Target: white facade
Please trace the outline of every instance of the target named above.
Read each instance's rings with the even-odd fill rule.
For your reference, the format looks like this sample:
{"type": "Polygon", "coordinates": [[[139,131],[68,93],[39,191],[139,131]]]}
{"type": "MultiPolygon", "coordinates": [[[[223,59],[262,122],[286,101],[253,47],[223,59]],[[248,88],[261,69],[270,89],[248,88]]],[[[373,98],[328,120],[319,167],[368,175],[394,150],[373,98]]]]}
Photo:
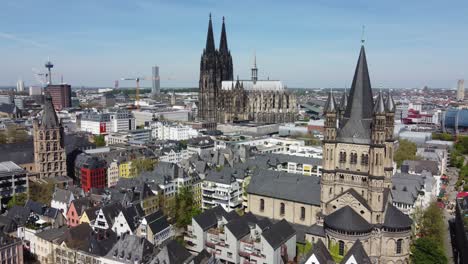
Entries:
{"type": "Polygon", "coordinates": [[[152,122],[147,128],[152,130],[152,138],[160,140],[187,140],[198,136],[198,131],[192,128],[192,127],[179,124],[172,124],[160,122],[152,122]]]}
{"type": "Polygon", "coordinates": [[[121,211],[115,219],[112,229],[117,235],[117,236],[121,236],[123,234],[127,233],[131,235],[133,235],[133,232],[130,227],[122,211],[121,211]]]}
{"type": "Polygon", "coordinates": [[[108,113],[93,111],[95,112],[87,112],[83,113],[80,122],[80,130],[91,133],[96,135],[103,134],[122,132],[128,131],[136,129],[135,119],[131,113],[125,110],[119,110],[119,111],[108,113]]]}
{"type": "Polygon", "coordinates": [[[29,89],[29,94],[30,96],[37,95],[41,95],[42,93],[42,87],[40,86],[30,86],[29,89]]]}
{"type": "Polygon", "coordinates": [[[24,90],[24,81],[22,80],[18,80],[17,82],[16,91],[19,92],[23,92],[24,90]]]}
{"type": "Polygon", "coordinates": [[[464,80],[462,79],[460,80],[458,80],[457,89],[457,100],[459,101],[463,101],[464,99],[465,93],[464,84],[464,80]]]}
{"type": "Polygon", "coordinates": [[[204,180],[202,187],[202,209],[208,209],[214,207],[218,205],[222,206],[225,211],[229,212],[238,208],[242,208],[243,201],[242,194],[243,196],[242,184],[243,180],[239,179],[235,179],[229,184],[225,184],[207,180],[204,180]]]}
{"type": "Polygon", "coordinates": [[[118,161],[114,160],[109,164],[109,165],[107,169],[107,177],[108,187],[112,187],[116,185],[119,179],[119,166],[118,161]]]}
{"type": "Polygon", "coordinates": [[[110,134],[106,136],[106,143],[107,145],[120,144],[125,144],[131,141],[135,141],[146,142],[151,140],[151,131],[146,129],[141,129],[137,130],[134,130],[125,132],[113,133],[110,134]]]}
{"type": "Polygon", "coordinates": [[[179,163],[183,160],[189,159],[191,157],[192,153],[187,150],[183,150],[179,152],[174,152],[176,151],[172,150],[168,153],[167,153],[159,158],[160,161],[168,162],[173,163],[179,163]]]}

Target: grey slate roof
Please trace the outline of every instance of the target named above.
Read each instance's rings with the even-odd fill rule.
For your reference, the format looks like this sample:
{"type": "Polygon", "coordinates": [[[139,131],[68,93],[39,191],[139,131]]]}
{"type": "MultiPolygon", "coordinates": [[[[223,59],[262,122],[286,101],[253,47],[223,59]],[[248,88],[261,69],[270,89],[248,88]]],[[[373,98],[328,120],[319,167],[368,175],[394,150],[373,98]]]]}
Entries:
{"type": "Polygon", "coordinates": [[[300,174],[295,174],[277,171],[261,169],[256,171],[252,178],[247,190],[248,194],[253,194],[287,200],[307,204],[316,205],[320,205],[320,178],[313,176],[304,176],[300,174]]]}
{"type": "Polygon", "coordinates": [[[364,144],[370,143],[370,131],[372,119],[373,107],[373,98],[367,63],[364,46],[362,46],[360,52],[349,96],[346,110],[343,119],[343,124],[339,130],[337,140],[342,142],[364,144]]]}
{"type": "Polygon", "coordinates": [[[173,264],[179,264],[188,263],[187,261],[193,258],[192,254],[184,247],[174,240],[170,240],[157,254],[153,259],[150,264],[158,264],[162,263],[173,264]]]}
{"type": "Polygon", "coordinates": [[[280,246],[286,242],[292,237],[296,235],[296,232],[290,224],[284,219],[274,224],[268,229],[263,232],[262,235],[265,239],[275,250],[280,246]]]}
{"type": "Polygon", "coordinates": [[[386,100],[385,102],[385,106],[387,111],[390,112],[394,113],[396,108],[395,105],[395,103],[393,97],[390,92],[390,90],[387,94],[386,100]]]}
{"type": "Polygon", "coordinates": [[[156,234],[164,230],[170,226],[169,222],[168,222],[166,217],[162,217],[158,219],[149,223],[149,228],[152,230],[153,234],[156,234]]]}
{"type": "Polygon", "coordinates": [[[68,228],[65,226],[58,228],[53,228],[47,229],[43,231],[36,234],[36,236],[40,237],[40,238],[50,242],[56,241],[58,240],[63,241],[65,234],[65,233],[68,228]]]}
{"type": "Polygon", "coordinates": [[[325,226],[336,230],[340,230],[352,232],[369,232],[374,227],[370,224],[361,216],[356,212],[349,206],[344,206],[346,207],[341,208],[329,215],[325,216],[324,222],[325,226]]]}
{"type": "Polygon", "coordinates": [[[334,198],[334,199],[338,199],[340,197],[349,193],[350,194],[357,200],[365,207],[369,210],[371,210],[371,209],[368,203],[354,188],[351,188],[347,190],[334,198]]]}
{"type": "Polygon", "coordinates": [[[392,177],[392,190],[391,190],[393,197],[393,202],[401,203],[411,205],[413,205],[418,196],[419,192],[424,187],[425,181],[424,176],[415,174],[397,173],[392,177]]]}
{"type": "Polygon", "coordinates": [[[154,247],[146,238],[138,237],[134,235],[129,235],[124,234],[120,238],[114,245],[111,250],[107,253],[106,258],[116,260],[122,263],[132,264],[136,262],[147,263],[151,260],[151,257],[154,252],[154,247]]]}
{"type": "Polygon", "coordinates": [[[376,99],[373,110],[374,113],[378,113],[380,114],[385,113],[385,105],[383,95],[381,91],[380,91],[376,99]]]}
{"type": "Polygon", "coordinates": [[[56,188],[53,195],[52,200],[53,200],[68,204],[72,195],[72,192],[68,190],[65,190],[60,188],[56,188]]]}
{"type": "Polygon", "coordinates": [[[388,228],[407,229],[411,228],[412,223],[413,223],[410,217],[399,210],[394,206],[390,204],[389,204],[385,213],[385,217],[383,226],[388,228]]]}
{"type": "Polygon", "coordinates": [[[311,250],[303,257],[301,259],[299,263],[304,264],[314,255],[318,261],[318,264],[333,264],[335,263],[332,256],[331,255],[321,239],[320,239],[313,245],[312,250],[311,250]]]}
{"type": "Polygon", "coordinates": [[[220,206],[219,205],[217,206],[212,208],[204,211],[204,212],[199,215],[194,217],[193,220],[197,222],[204,231],[208,230],[208,229],[217,225],[217,217],[222,217],[227,215],[226,211],[220,206]]]}
{"type": "Polygon", "coordinates": [[[42,115],[42,119],[41,126],[43,128],[56,128],[60,125],[52,102],[52,97],[47,93],[46,92],[44,108],[42,115]]]}
{"type": "Polygon", "coordinates": [[[339,108],[340,110],[345,111],[347,106],[348,100],[348,94],[346,90],[345,90],[341,98],[339,108]]]}
{"type": "Polygon", "coordinates": [[[325,237],[325,232],[324,227],[317,224],[313,224],[308,230],[307,233],[310,234],[317,236],[324,237],[325,237]]]}
{"type": "Polygon", "coordinates": [[[6,104],[2,103],[1,105],[0,103],[0,112],[11,114],[15,114],[20,111],[15,104],[6,104]]]}
{"type": "Polygon", "coordinates": [[[360,240],[358,239],[344,257],[341,262],[342,263],[347,263],[348,260],[353,256],[356,262],[360,264],[370,264],[372,263],[369,257],[365,251],[362,244],[360,240]]]}

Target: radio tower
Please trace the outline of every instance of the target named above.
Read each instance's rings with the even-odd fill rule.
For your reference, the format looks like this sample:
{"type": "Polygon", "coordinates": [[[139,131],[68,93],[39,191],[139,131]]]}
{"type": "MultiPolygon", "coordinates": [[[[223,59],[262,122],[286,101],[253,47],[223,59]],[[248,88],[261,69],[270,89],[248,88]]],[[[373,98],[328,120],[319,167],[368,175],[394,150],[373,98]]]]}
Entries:
{"type": "Polygon", "coordinates": [[[48,70],[48,80],[49,78],[48,83],[51,84],[52,84],[51,79],[51,70],[54,66],[50,60],[49,58],[48,60],[45,64],[45,66],[48,70]]]}

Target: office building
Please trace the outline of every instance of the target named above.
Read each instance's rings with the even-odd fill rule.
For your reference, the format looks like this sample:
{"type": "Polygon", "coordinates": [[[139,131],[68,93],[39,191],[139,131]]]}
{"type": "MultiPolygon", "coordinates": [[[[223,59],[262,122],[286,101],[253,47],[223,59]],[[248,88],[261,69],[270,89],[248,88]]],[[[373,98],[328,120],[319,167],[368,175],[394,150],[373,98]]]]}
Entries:
{"type": "Polygon", "coordinates": [[[157,66],[153,66],[152,69],[152,87],[151,94],[154,99],[160,95],[160,82],[159,71],[159,67],[157,66]]]}
{"type": "Polygon", "coordinates": [[[118,110],[114,112],[85,111],[77,117],[80,121],[80,130],[91,133],[95,135],[113,133],[118,132],[122,132],[131,130],[135,130],[135,119],[132,113],[126,110],[118,110]]]}
{"type": "Polygon", "coordinates": [[[17,81],[16,91],[19,92],[23,92],[24,90],[24,81],[20,80],[17,81]]]}
{"type": "Polygon", "coordinates": [[[29,95],[32,96],[37,95],[35,96],[39,95],[42,95],[42,87],[40,86],[30,86],[29,89],[29,95]]]}
{"type": "Polygon", "coordinates": [[[45,92],[49,94],[51,96],[53,104],[56,110],[60,111],[62,109],[71,107],[71,86],[67,84],[62,84],[54,85],[50,84],[46,87],[45,88],[45,92]]]}
{"type": "Polygon", "coordinates": [[[457,100],[459,101],[463,101],[464,99],[465,94],[464,85],[464,81],[465,80],[461,79],[459,81],[458,79],[457,90],[457,100]]]}
{"type": "Polygon", "coordinates": [[[0,162],[0,172],[1,188],[0,186],[2,204],[6,204],[8,199],[10,199],[13,195],[27,192],[27,181],[26,170],[25,170],[13,162],[11,161],[6,161],[4,162],[0,162]]]}

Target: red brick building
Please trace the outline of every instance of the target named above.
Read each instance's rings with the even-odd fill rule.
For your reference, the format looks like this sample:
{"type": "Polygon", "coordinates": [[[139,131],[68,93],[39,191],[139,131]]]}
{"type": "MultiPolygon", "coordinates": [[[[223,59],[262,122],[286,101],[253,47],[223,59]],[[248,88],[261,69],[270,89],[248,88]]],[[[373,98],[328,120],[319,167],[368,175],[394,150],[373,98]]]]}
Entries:
{"type": "Polygon", "coordinates": [[[61,111],[64,107],[65,108],[71,107],[71,86],[67,84],[62,84],[54,85],[50,84],[46,87],[45,88],[45,92],[49,94],[52,98],[53,106],[54,104],[55,110],[61,111]]]}
{"type": "Polygon", "coordinates": [[[107,187],[107,166],[105,161],[96,157],[88,156],[78,169],[79,171],[79,177],[81,180],[81,184],[83,191],[88,192],[92,188],[102,188],[107,187]]]}

